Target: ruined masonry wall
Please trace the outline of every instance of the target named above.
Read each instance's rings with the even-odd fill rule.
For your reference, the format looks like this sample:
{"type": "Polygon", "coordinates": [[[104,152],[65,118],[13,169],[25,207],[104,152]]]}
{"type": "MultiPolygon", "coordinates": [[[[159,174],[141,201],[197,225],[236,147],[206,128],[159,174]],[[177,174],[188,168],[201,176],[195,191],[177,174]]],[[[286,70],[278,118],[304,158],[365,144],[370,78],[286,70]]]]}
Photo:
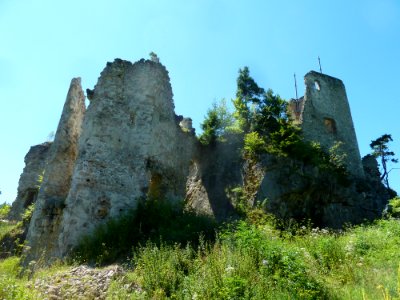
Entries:
{"type": "Polygon", "coordinates": [[[176,199],[183,200],[185,196],[185,186],[194,149],[194,134],[183,132],[176,121],[168,72],[160,63],[147,60],[141,60],[133,64],[127,61],[117,59],[112,63],[108,63],[100,77],[94,91],[88,91],[91,95],[91,101],[85,117],[82,134],[79,141],[79,153],[73,175],[72,185],[67,199],[55,256],[64,256],[76,244],[83,235],[88,234],[98,225],[111,218],[119,216],[137,207],[139,201],[147,196],[154,197],[165,196],[166,199],[176,199]]]}
{"type": "Polygon", "coordinates": [[[333,146],[337,140],[343,142],[341,150],[347,155],[345,162],[350,173],[357,177],[364,177],[364,173],[362,165],[355,131],[348,101],[344,85],[342,81],[333,77],[313,71],[305,75],[305,80],[306,90],[304,98],[300,103],[302,106],[302,110],[299,121],[303,130],[304,137],[308,140],[318,142],[327,150],[333,146]]]}
{"type": "Polygon", "coordinates": [[[38,196],[30,224],[27,237],[29,249],[26,254],[25,262],[41,257],[45,259],[49,257],[54,248],[58,236],[60,223],[67,196],[69,191],[73,169],[77,155],[77,142],[81,132],[82,123],[85,112],[85,97],[81,87],[81,82],[80,78],[74,78],[71,82],[70,86],[63,109],[62,115],[48,157],[48,163],[45,169],[43,180],[38,196]]]}
{"type": "Polygon", "coordinates": [[[36,202],[39,189],[47,158],[51,143],[43,143],[43,144],[32,146],[24,158],[25,166],[19,180],[18,187],[17,196],[12,205],[8,218],[12,220],[20,221],[23,213],[28,206],[36,202]]]}

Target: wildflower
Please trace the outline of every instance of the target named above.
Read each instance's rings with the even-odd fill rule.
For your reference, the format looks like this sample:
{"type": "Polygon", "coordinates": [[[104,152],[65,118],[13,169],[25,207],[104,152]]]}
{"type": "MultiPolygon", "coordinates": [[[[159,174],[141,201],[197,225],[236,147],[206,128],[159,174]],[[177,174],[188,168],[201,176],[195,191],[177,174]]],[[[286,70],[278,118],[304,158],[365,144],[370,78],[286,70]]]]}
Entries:
{"type": "Polygon", "coordinates": [[[263,261],[262,259],[262,263],[264,266],[268,265],[269,261],[268,263],[268,260],[264,259],[263,261]]]}
{"type": "Polygon", "coordinates": [[[234,267],[233,267],[229,265],[228,266],[225,270],[226,272],[230,272],[234,270],[234,267]]]}

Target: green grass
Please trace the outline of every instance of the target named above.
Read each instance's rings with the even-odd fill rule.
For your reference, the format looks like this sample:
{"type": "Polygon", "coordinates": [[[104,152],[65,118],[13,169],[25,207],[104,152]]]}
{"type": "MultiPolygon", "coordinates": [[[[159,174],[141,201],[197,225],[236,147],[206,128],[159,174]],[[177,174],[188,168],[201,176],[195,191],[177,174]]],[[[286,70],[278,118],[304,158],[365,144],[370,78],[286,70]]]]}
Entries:
{"type": "Polygon", "coordinates": [[[134,250],[133,268],[125,278],[115,282],[109,293],[115,299],[303,299],[400,299],[400,276],[399,271],[400,255],[400,221],[392,220],[379,220],[372,224],[354,227],[340,233],[312,228],[300,227],[294,233],[276,230],[272,223],[257,224],[241,221],[234,226],[221,232],[214,243],[201,243],[198,248],[189,247],[184,248],[177,245],[156,245],[149,243],[134,250]],[[142,287],[139,291],[128,291],[122,287],[128,284],[142,287]]]}
{"type": "Polygon", "coordinates": [[[27,278],[20,278],[21,267],[19,265],[20,258],[16,257],[12,257],[0,261],[0,299],[15,299],[19,300],[32,299],[37,299],[35,292],[31,290],[26,287],[27,278]]]}
{"type": "MultiPolygon", "coordinates": [[[[22,221],[17,222],[5,220],[0,218],[0,259],[11,255],[16,255],[21,253],[23,245],[23,241],[25,237],[25,232],[29,224],[31,215],[33,211],[33,204],[27,208],[22,217],[22,221]]],[[[4,216],[8,213],[9,209],[5,209],[2,211],[7,213],[4,216]]]]}
{"type": "Polygon", "coordinates": [[[17,227],[17,225],[16,223],[8,222],[1,222],[0,220],[0,240],[7,234],[11,232],[11,231],[17,227]]]}
{"type": "MultiPolygon", "coordinates": [[[[204,219],[194,215],[173,210],[162,211],[150,204],[133,216],[131,220],[115,221],[99,228],[94,238],[84,240],[84,247],[80,248],[87,260],[102,263],[125,257],[126,251],[130,252],[129,259],[124,263],[127,273],[113,281],[108,291],[108,299],[374,299],[400,299],[400,221],[396,219],[379,220],[373,223],[347,228],[341,232],[296,225],[285,229],[272,218],[254,210],[248,219],[232,223],[219,228],[214,238],[204,235],[204,219]],[[132,226],[142,225],[141,230],[123,229],[128,223],[132,226]],[[94,251],[95,247],[104,244],[108,246],[94,251]],[[123,234],[118,238],[112,236],[118,232],[123,234]],[[110,242],[116,242],[112,248],[110,242]]],[[[60,269],[68,273],[69,266],[64,264],[39,270],[33,275],[27,272],[22,276],[17,257],[0,260],[0,299],[37,299],[32,283],[39,278],[49,282],[60,269]]]]}

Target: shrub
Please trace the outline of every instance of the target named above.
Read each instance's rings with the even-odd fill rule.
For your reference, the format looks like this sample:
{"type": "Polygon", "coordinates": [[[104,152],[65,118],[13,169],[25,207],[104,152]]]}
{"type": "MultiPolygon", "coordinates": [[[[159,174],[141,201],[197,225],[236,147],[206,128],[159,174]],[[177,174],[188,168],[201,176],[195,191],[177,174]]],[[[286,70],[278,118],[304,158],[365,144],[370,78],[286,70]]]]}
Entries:
{"type": "Polygon", "coordinates": [[[388,212],[394,217],[399,218],[400,216],[400,197],[396,197],[389,201],[388,210],[388,212]]]}
{"type": "Polygon", "coordinates": [[[0,220],[5,219],[7,216],[11,208],[11,206],[9,204],[5,203],[0,205],[0,220]]]}
{"type": "Polygon", "coordinates": [[[246,134],[244,140],[244,153],[245,157],[252,159],[256,159],[262,154],[266,152],[266,144],[263,138],[256,132],[253,132],[246,134]]]}

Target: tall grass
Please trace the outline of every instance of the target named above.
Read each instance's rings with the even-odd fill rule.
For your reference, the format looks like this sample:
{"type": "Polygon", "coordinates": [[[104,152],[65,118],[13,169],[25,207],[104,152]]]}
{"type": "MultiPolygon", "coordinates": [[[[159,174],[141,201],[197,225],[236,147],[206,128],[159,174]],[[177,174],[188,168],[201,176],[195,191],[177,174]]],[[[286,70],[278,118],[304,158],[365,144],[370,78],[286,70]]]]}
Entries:
{"type": "MultiPolygon", "coordinates": [[[[219,228],[215,236],[215,223],[205,218],[167,207],[162,208],[154,203],[150,203],[135,214],[117,221],[111,221],[98,229],[91,239],[87,238],[79,250],[85,260],[100,263],[112,262],[130,255],[129,264],[124,265],[128,273],[114,280],[108,292],[108,299],[359,299],[388,300],[400,299],[400,221],[395,219],[379,220],[373,223],[348,228],[340,232],[286,223],[291,228],[284,228],[272,218],[255,211],[249,214],[248,220],[241,220],[219,228]]],[[[27,289],[28,277],[18,278],[19,270],[17,257],[0,261],[0,299],[34,299],[34,291],[27,289]]],[[[35,280],[35,276],[47,276],[51,282],[51,271],[39,272],[30,280],[35,280]]]]}
{"type": "Polygon", "coordinates": [[[117,300],[124,292],[124,299],[208,299],[400,299],[400,276],[399,272],[400,252],[400,221],[392,220],[379,220],[372,224],[349,228],[343,232],[333,232],[328,230],[308,227],[300,227],[293,233],[277,230],[269,223],[257,224],[241,221],[219,233],[215,243],[200,242],[198,248],[149,243],[134,250],[132,271],[124,280],[116,281],[110,293],[117,300]],[[130,291],[122,287],[128,284],[141,288],[130,291]]]}

